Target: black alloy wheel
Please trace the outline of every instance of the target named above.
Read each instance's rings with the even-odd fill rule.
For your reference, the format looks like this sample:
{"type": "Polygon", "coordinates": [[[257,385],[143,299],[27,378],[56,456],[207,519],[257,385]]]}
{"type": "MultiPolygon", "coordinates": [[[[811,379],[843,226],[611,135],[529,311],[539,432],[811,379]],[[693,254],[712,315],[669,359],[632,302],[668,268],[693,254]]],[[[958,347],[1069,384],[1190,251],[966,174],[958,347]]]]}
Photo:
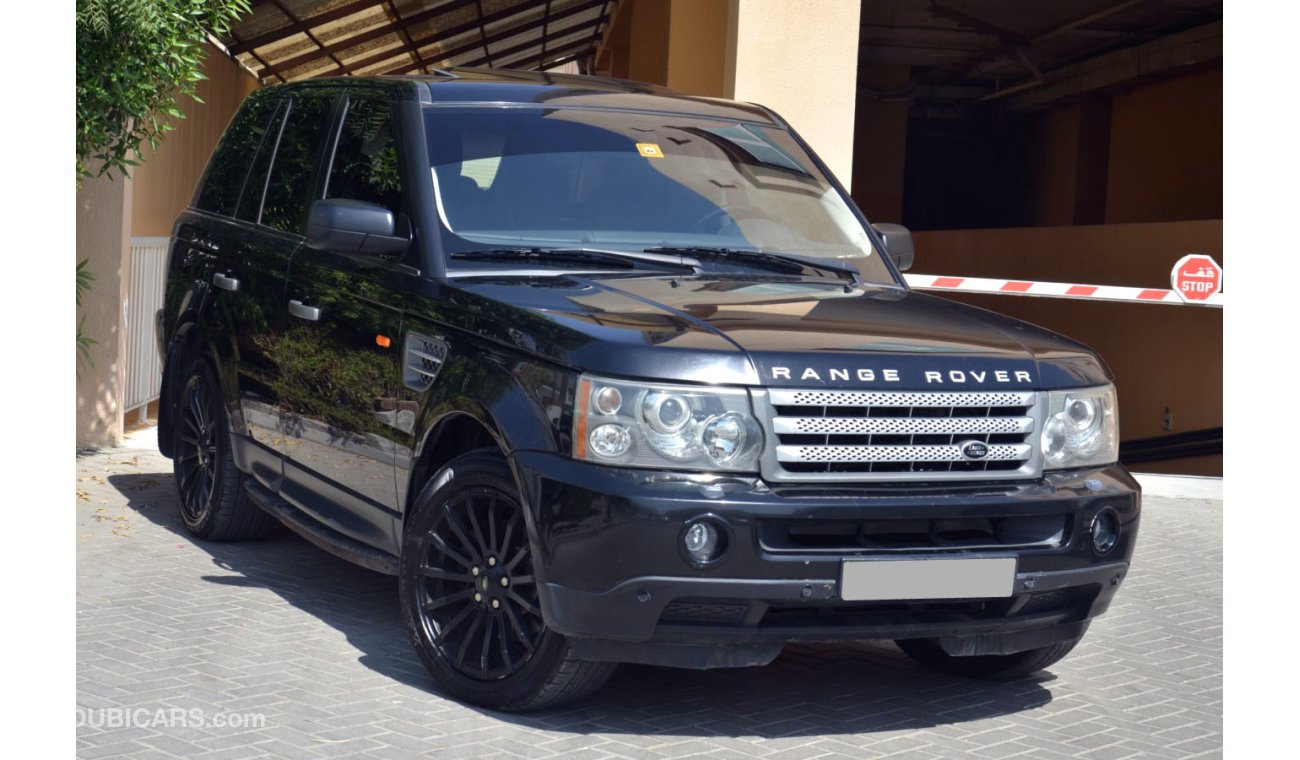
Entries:
{"type": "Polygon", "coordinates": [[[218,434],[217,421],[220,412],[216,405],[216,394],[209,388],[206,373],[198,372],[192,375],[183,390],[178,410],[174,469],[182,514],[187,525],[200,524],[211,511],[218,481],[223,441],[218,434]]]}
{"type": "Polygon", "coordinates": [[[527,534],[520,505],[510,494],[495,488],[482,486],[461,491],[452,499],[443,503],[432,527],[427,531],[424,555],[419,568],[424,579],[419,622],[443,659],[459,672],[474,679],[489,680],[502,678],[517,672],[536,651],[545,629],[532,568],[527,534]]]}
{"type": "Polygon", "coordinates": [[[228,541],[261,538],[269,534],[278,523],[275,519],[251,502],[244,490],[244,476],[235,465],[223,394],[211,364],[206,358],[201,357],[190,362],[173,406],[173,473],[182,521],[190,535],[209,540],[228,541]]]}
{"type": "Polygon", "coordinates": [[[510,470],[500,452],[483,448],[456,457],[434,474],[418,494],[404,523],[398,585],[404,621],[418,656],[439,686],[453,698],[492,709],[508,711],[536,710],[578,700],[597,690],[613,673],[616,663],[578,660],[565,637],[547,627],[539,596],[526,513],[510,470]]]}

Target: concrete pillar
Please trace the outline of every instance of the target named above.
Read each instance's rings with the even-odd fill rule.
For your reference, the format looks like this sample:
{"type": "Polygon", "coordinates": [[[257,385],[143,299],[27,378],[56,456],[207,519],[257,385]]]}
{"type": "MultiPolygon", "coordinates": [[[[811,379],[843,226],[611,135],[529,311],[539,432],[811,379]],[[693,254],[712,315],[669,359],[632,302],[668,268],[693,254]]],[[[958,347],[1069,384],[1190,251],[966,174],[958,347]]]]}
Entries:
{"type": "Polygon", "coordinates": [[[608,34],[596,57],[596,72],[665,85],[686,93],[754,102],[769,107],[782,116],[807,140],[846,187],[852,184],[860,3],[855,0],[626,0],[618,6],[608,34]]]}
{"type": "Polygon", "coordinates": [[[669,23],[671,7],[669,0],[639,0],[628,9],[628,18],[630,29],[630,53],[628,59],[627,77],[634,80],[659,84],[665,84],[667,80],[669,23]]]}
{"type": "Polygon", "coordinates": [[[668,28],[667,86],[681,92],[712,97],[725,97],[727,88],[726,78],[728,49],[726,44],[730,18],[730,0],[672,0],[668,28]]]}
{"type": "Polygon", "coordinates": [[[85,317],[83,333],[98,342],[90,349],[93,367],[78,361],[77,380],[77,426],[76,441],[78,446],[112,446],[122,441],[126,346],[124,311],[129,283],[129,228],[131,216],[131,181],[120,177],[112,180],[102,178],[84,181],[77,193],[76,260],[89,259],[87,269],[95,274],[96,280],[82,304],[78,318],[85,317]]]}
{"type": "Polygon", "coordinates": [[[730,0],[725,97],[759,103],[778,112],[814,149],[846,188],[852,184],[860,3],[853,0],[730,0]]]}

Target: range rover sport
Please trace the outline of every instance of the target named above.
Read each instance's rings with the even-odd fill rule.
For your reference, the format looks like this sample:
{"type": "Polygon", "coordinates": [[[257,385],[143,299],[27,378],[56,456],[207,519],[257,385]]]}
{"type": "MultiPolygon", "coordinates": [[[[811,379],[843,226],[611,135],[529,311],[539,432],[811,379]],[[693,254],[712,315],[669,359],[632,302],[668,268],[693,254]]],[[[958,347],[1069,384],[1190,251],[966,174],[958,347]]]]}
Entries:
{"type": "Polygon", "coordinates": [[[576,699],[596,690],[620,661],[705,669],[766,664],[790,641],[892,640],[920,664],[964,677],[1014,678],[1049,666],[1067,654],[1109,604],[1128,568],[1139,523],[1140,488],[1118,462],[1118,411],[1111,373],[1089,348],[1034,326],[910,290],[899,273],[912,263],[911,235],[899,225],[870,225],[819,159],[787,124],[766,108],[607,79],[455,69],[426,77],[326,79],[264,88],[250,95],[223,135],[190,206],[176,220],[158,336],[165,361],[158,446],[173,462],[182,519],[193,536],[214,541],[259,538],[279,523],[360,566],[397,576],[402,615],[416,652],[446,694],[490,708],[525,711],[576,699]]]}

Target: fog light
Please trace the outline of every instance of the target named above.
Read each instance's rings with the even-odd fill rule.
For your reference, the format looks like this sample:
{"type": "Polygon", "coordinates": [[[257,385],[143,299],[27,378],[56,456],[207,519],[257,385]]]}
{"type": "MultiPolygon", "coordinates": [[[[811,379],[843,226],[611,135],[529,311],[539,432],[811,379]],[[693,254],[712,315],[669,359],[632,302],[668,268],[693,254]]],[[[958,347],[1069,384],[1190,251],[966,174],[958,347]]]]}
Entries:
{"type": "Polygon", "coordinates": [[[1091,540],[1094,551],[1100,555],[1104,555],[1113,549],[1117,543],[1119,527],[1118,517],[1114,510],[1107,508],[1097,514],[1093,519],[1090,532],[1091,540]]]}
{"type": "Polygon", "coordinates": [[[724,537],[722,531],[709,521],[702,520],[690,524],[683,535],[682,544],[686,555],[693,564],[700,565],[705,565],[716,561],[721,555],[724,549],[724,537]]]}

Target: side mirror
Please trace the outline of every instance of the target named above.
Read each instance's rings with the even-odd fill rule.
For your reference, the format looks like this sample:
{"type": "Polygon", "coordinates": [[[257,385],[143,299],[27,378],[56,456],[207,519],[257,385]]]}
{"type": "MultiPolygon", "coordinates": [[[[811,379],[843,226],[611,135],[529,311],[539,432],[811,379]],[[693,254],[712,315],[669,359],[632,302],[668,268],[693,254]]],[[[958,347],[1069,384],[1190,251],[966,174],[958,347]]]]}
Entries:
{"type": "Polygon", "coordinates": [[[306,243],[308,247],[317,250],[369,255],[397,254],[404,251],[409,242],[409,237],[397,235],[394,215],[389,209],[367,202],[345,199],[325,199],[315,201],[310,209],[307,227],[306,243]]]}
{"type": "Polygon", "coordinates": [[[872,229],[878,234],[884,246],[886,255],[892,260],[899,271],[905,271],[911,268],[914,262],[914,247],[910,231],[905,226],[889,223],[872,224],[872,229]]]}

